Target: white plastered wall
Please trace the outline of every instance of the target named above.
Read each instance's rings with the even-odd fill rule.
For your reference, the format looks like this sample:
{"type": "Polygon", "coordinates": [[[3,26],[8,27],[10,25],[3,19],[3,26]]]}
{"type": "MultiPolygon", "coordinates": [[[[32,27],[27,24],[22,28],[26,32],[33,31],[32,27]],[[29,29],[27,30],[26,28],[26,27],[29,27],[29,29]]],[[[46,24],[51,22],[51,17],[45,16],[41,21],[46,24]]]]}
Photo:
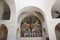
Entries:
{"type": "MultiPolygon", "coordinates": [[[[55,26],[56,26],[56,24],[58,24],[60,22],[60,19],[53,19],[51,15],[51,9],[56,0],[4,0],[9,6],[11,10],[11,17],[10,20],[0,20],[0,24],[5,24],[7,27],[8,28],[8,37],[7,40],[16,40],[16,31],[19,26],[17,21],[18,20],[18,17],[21,13],[20,13],[21,10],[26,7],[28,7],[28,6],[34,6],[42,10],[44,13],[43,13],[44,16],[46,16],[45,19],[47,21],[43,24],[46,25],[46,28],[48,31],[47,30],[49,37],[50,40],[56,40],[56,35],[55,35],[55,26]],[[46,22],[47,22],[47,23],[46,22]],[[46,23],[46,24],[45,24],[46,23]]],[[[28,38],[27,40],[30,39],[28,38]]],[[[36,39],[37,39],[37,38],[36,39]]],[[[35,39],[34,39],[35,40],[35,39]]]]}
{"type": "MultiPolygon", "coordinates": [[[[10,18],[10,20],[0,20],[0,25],[3,24],[5,24],[8,29],[8,35],[7,40],[16,40],[16,31],[17,27],[16,14],[16,10],[15,1],[13,0],[3,0],[1,1],[5,1],[8,5],[10,9],[11,13],[10,18]]],[[[3,7],[3,6],[2,5],[2,7],[3,7]]]]}
{"type": "Polygon", "coordinates": [[[48,32],[50,40],[56,40],[55,27],[57,24],[58,23],[60,22],[59,19],[56,19],[52,18],[52,14],[51,16],[52,13],[51,12],[52,8],[56,1],[57,0],[46,0],[49,2],[46,2],[46,11],[44,11],[48,14],[45,15],[47,15],[47,19],[48,23],[47,21],[48,32]]]}

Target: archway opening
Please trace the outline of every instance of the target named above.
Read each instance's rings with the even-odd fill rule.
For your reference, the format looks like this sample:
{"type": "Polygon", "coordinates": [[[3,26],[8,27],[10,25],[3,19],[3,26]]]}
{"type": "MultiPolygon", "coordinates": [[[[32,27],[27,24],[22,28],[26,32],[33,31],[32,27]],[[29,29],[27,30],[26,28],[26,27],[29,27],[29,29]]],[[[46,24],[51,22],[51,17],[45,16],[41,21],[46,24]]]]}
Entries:
{"type": "Polygon", "coordinates": [[[57,40],[60,40],[60,23],[56,25],[55,31],[57,40]]]}
{"type": "Polygon", "coordinates": [[[10,10],[9,6],[4,0],[0,0],[0,20],[9,20],[10,18],[10,10]]]}
{"type": "Polygon", "coordinates": [[[52,18],[60,18],[60,7],[59,3],[60,5],[60,0],[56,0],[55,4],[53,6],[51,12],[52,12],[51,16],[52,14],[52,18]]]}
{"type": "Polygon", "coordinates": [[[7,40],[8,31],[5,25],[3,23],[0,27],[0,40],[7,40]]]}

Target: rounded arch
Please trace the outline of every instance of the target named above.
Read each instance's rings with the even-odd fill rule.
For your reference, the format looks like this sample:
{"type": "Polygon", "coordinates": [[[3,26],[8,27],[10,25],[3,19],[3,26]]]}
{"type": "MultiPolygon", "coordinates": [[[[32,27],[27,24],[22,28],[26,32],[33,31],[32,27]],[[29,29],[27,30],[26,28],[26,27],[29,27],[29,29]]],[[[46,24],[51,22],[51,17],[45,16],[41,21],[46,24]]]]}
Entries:
{"type": "Polygon", "coordinates": [[[3,24],[1,24],[0,27],[0,40],[7,40],[8,32],[8,31],[7,27],[3,24]]]}
{"type": "Polygon", "coordinates": [[[56,39],[59,40],[60,40],[60,23],[56,25],[55,29],[56,39]]]}
{"type": "Polygon", "coordinates": [[[19,12],[20,14],[18,16],[18,21],[17,19],[18,23],[23,19],[21,17],[30,15],[34,15],[38,17],[41,21],[42,22],[44,22],[46,17],[45,16],[44,12],[39,8],[37,7],[31,6],[29,6],[24,8],[19,12]]]}
{"type": "MultiPolygon", "coordinates": [[[[21,32],[21,28],[20,30],[21,26],[22,20],[24,20],[24,18],[31,16],[35,16],[36,17],[40,20],[42,28],[44,27],[48,27],[46,25],[46,17],[43,11],[38,7],[32,6],[27,6],[29,7],[25,7],[21,10],[20,11],[18,16],[18,20],[17,20],[19,27],[19,32],[20,32],[21,32]]],[[[21,34],[19,33],[19,36],[18,38],[20,38],[21,34]]],[[[43,34],[43,30],[42,29],[42,34],[43,34]]],[[[41,38],[43,38],[43,35],[42,36],[41,38]]],[[[46,40],[46,36],[45,39],[46,40]]],[[[39,40],[40,40],[40,39],[39,38],[39,40]]]]}
{"type": "Polygon", "coordinates": [[[60,0],[56,0],[56,1],[52,7],[51,12],[52,19],[53,18],[60,18],[60,8],[59,3],[60,5],[60,0]]]}
{"type": "Polygon", "coordinates": [[[9,20],[10,18],[11,11],[9,6],[4,0],[0,0],[0,20],[9,20]]]}
{"type": "MultiPolygon", "coordinates": [[[[45,22],[46,24],[46,18],[44,13],[40,8],[33,6],[29,6],[27,7],[26,7],[21,10],[20,10],[19,14],[20,13],[18,17],[17,23],[18,21],[19,29],[21,30],[20,27],[21,27],[21,23],[23,19],[29,16],[34,16],[38,18],[41,22],[42,28],[46,26],[45,22]]],[[[21,37],[21,34],[20,35],[21,37]]],[[[20,31],[20,32],[21,32],[21,31],[20,31]]]]}

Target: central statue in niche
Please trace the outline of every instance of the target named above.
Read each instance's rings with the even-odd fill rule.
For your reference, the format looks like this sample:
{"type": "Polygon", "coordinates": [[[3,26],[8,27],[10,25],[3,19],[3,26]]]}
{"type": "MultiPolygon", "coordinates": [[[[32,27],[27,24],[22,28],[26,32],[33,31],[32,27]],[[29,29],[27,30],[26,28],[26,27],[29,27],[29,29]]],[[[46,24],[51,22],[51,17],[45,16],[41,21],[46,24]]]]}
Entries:
{"type": "Polygon", "coordinates": [[[42,37],[42,28],[40,20],[36,17],[34,16],[29,16],[27,17],[22,20],[21,27],[21,37],[42,37]]]}

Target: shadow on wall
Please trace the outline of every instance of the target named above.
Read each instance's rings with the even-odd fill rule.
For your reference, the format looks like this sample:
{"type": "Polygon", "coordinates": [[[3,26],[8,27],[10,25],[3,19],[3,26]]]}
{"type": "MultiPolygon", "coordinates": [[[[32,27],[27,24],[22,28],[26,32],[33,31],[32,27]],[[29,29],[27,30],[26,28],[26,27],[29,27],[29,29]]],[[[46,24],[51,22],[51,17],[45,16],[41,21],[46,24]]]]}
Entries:
{"type": "Polygon", "coordinates": [[[10,10],[9,6],[4,0],[0,0],[0,20],[9,20],[10,18],[10,10]]]}
{"type": "Polygon", "coordinates": [[[1,24],[0,27],[0,40],[7,40],[8,31],[5,25],[3,24],[1,24]]]}
{"type": "Polygon", "coordinates": [[[53,6],[51,12],[52,10],[52,17],[55,18],[60,18],[60,0],[56,0],[55,4],[53,6]]]}

